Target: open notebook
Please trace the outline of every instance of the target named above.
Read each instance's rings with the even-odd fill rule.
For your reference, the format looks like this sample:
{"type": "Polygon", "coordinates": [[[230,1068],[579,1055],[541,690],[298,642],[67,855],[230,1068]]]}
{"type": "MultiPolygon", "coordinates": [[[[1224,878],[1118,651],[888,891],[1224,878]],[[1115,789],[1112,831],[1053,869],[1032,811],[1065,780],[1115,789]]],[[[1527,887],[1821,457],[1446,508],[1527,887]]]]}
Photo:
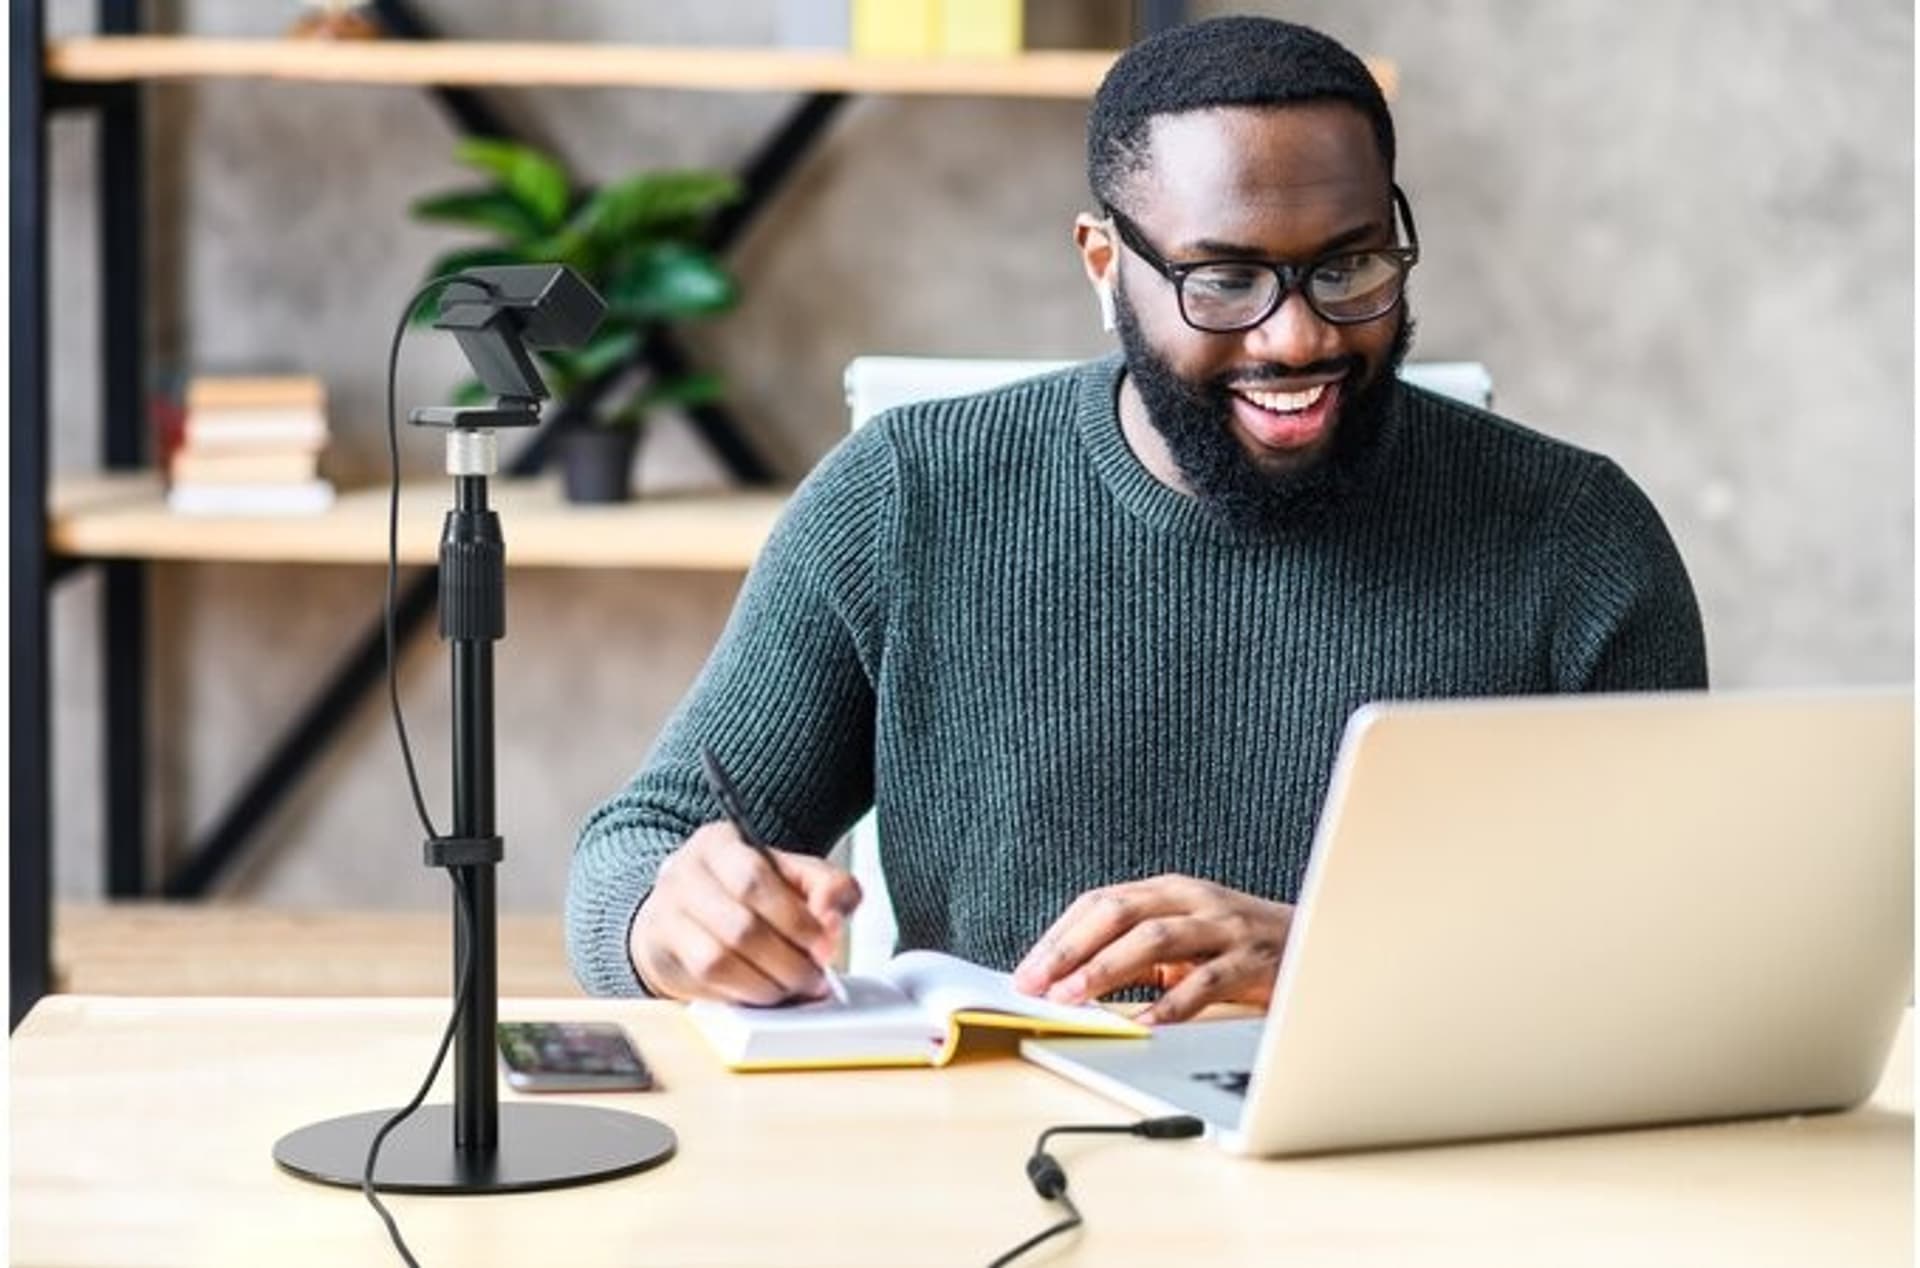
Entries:
{"type": "Polygon", "coordinates": [[[1100,1007],[1063,1005],[1017,992],[1009,975],[934,951],[909,951],[893,958],[876,975],[845,978],[847,1003],[830,1000],[768,1008],[737,1006],[701,1001],[688,1005],[687,1016],[729,1067],[738,1071],[877,1066],[939,1066],[952,1059],[965,1027],[1009,1029],[1031,1034],[1136,1037],[1149,1033],[1145,1027],[1100,1007]]]}

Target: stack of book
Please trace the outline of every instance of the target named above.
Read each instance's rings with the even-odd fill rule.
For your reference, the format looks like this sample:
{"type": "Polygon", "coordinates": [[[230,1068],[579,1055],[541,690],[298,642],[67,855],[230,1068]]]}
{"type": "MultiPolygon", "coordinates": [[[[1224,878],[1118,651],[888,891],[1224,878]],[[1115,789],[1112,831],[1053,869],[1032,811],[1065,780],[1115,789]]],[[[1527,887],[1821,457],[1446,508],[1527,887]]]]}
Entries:
{"type": "Polygon", "coordinates": [[[168,502],[173,511],[188,514],[296,514],[321,512],[333,504],[334,487],[319,474],[319,460],[328,438],[324,385],[313,377],[200,377],[188,382],[181,444],[170,456],[168,502]]]}

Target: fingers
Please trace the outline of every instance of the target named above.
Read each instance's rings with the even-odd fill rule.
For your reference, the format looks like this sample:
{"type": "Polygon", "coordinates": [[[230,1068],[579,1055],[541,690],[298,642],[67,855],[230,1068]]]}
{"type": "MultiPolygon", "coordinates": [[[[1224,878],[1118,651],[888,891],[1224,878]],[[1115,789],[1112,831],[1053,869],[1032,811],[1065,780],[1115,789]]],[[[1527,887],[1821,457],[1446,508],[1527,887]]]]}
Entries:
{"type": "Polygon", "coordinates": [[[1269,999],[1277,974],[1283,943],[1263,938],[1244,944],[1197,965],[1176,980],[1157,1001],[1133,1017],[1146,1026],[1188,1021],[1210,1004],[1229,1001],[1248,1002],[1269,999]]]}
{"type": "Polygon", "coordinates": [[[1128,985],[1163,985],[1162,965],[1210,959],[1227,949],[1228,932],[1221,924],[1192,916],[1148,916],[1094,954],[1081,965],[1053,983],[1046,993],[1052,1001],[1073,1004],[1085,1003],[1128,985]]]}
{"type": "MultiPolygon", "coordinates": [[[[828,935],[819,929],[796,896],[789,894],[784,903],[799,908],[810,927],[818,930],[810,943],[799,943],[758,904],[780,905],[762,894],[763,888],[786,888],[761,861],[762,879],[750,881],[747,893],[732,892],[725,881],[699,887],[688,893],[683,910],[691,923],[715,943],[726,956],[740,960],[777,989],[774,998],[752,1002],[778,1003],[783,998],[816,996],[825,992],[826,984],[815,949],[827,943],[828,935]]],[[[741,978],[723,958],[709,959],[701,976],[719,982],[737,983],[741,978]]]]}
{"type": "Polygon", "coordinates": [[[714,910],[725,926],[711,931],[737,946],[763,939],[770,933],[814,959],[831,959],[837,939],[805,897],[788,879],[787,869],[778,863],[782,852],[774,851],[776,862],[771,867],[762,852],[739,841],[730,828],[719,824],[723,830],[690,857],[689,863],[706,868],[714,884],[701,887],[710,901],[716,899],[745,910],[738,917],[714,910]]]}
{"type": "Polygon", "coordinates": [[[682,999],[707,998],[762,1005],[826,995],[827,985],[822,966],[835,956],[846,914],[860,901],[857,883],[820,859],[775,851],[772,864],[759,850],[745,844],[728,824],[715,823],[699,829],[663,863],[654,888],[636,916],[629,944],[635,967],[648,988],[682,999]]]}
{"type": "Polygon", "coordinates": [[[1196,890],[1205,884],[1185,877],[1166,876],[1092,890],[1076,899],[1039,940],[1013,972],[1016,988],[1031,994],[1045,994],[1115,940],[1146,919],[1177,914],[1196,905],[1196,890]]]}
{"type": "Polygon", "coordinates": [[[859,883],[853,875],[819,858],[807,855],[775,851],[775,860],[782,878],[790,888],[798,892],[809,909],[823,925],[833,932],[837,932],[858,907],[863,896],[859,883]]]}
{"type": "Polygon", "coordinates": [[[1086,1003],[1125,986],[1148,985],[1164,989],[1160,999],[1136,1018],[1148,1024],[1188,1020],[1208,1005],[1224,1002],[1264,1004],[1270,997],[1292,921],[1292,907],[1191,877],[1172,875],[1090,891],[1074,901],[1015,969],[1015,987],[1063,1003],[1086,1003]]]}
{"type": "Polygon", "coordinates": [[[630,937],[630,954],[641,983],[654,995],[683,1000],[707,999],[769,1006],[805,993],[775,979],[704,926],[672,897],[656,892],[640,907],[630,937]]]}
{"type": "Polygon", "coordinates": [[[701,998],[764,1006],[779,1004],[795,993],[767,975],[697,923],[683,920],[676,926],[671,944],[653,949],[647,979],[675,997],[685,999],[701,998]]]}

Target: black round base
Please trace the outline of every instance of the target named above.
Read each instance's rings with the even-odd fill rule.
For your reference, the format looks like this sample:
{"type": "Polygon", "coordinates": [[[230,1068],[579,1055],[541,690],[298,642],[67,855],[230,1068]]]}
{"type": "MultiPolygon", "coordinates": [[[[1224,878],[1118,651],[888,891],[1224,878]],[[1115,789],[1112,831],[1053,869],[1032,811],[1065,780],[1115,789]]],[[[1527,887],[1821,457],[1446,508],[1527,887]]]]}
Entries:
{"type": "MultiPolygon", "coordinates": [[[[383,1140],[373,1186],[384,1192],[473,1194],[539,1190],[596,1182],[655,1167],[673,1157],[678,1141],[672,1129],[652,1118],[594,1107],[511,1103],[498,1106],[498,1147],[491,1152],[471,1154],[454,1149],[452,1105],[424,1105],[383,1140]]],[[[290,1133],[275,1144],[274,1159],[281,1168],[301,1178],[336,1185],[359,1188],[371,1138],[395,1111],[377,1110],[315,1123],[290,1133]]]]}

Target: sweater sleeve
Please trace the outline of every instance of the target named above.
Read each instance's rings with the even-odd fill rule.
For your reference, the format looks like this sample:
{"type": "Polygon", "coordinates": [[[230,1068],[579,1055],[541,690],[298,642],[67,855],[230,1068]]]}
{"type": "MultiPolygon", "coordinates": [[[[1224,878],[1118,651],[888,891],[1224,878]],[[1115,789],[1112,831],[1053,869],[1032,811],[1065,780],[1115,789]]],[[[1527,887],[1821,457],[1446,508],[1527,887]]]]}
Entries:
{"type": "Polygon", "coordinates": [[[1551,649],[1554,684],[1561,691],[1639,691],[1705,689],[1708,679],[1704,633],[1694,592],[1683,562],[1658,513],[1642,491],[1611,461],[1600,457],[1572,491],[1557,529],[1558,597],[1551,649]]]}
{"type": "Polygon", "coordinates": [[[588,815],[577,841],[569,877],[565,924],[574,975],[591,994],[644,994],[628,951],[631,924],[664,859],[698,826],[721,816],[701,776],[700,749],[711,745],[734,779],[755,829],[773,846],[824,854],[871,802],[874,695],[887,611],[887,582],[896,514],[892,455],[884,420],[874,420],[831,452],[796,491],[747,577],[728,622],[708,661],[628,785],[588,815]]]}

